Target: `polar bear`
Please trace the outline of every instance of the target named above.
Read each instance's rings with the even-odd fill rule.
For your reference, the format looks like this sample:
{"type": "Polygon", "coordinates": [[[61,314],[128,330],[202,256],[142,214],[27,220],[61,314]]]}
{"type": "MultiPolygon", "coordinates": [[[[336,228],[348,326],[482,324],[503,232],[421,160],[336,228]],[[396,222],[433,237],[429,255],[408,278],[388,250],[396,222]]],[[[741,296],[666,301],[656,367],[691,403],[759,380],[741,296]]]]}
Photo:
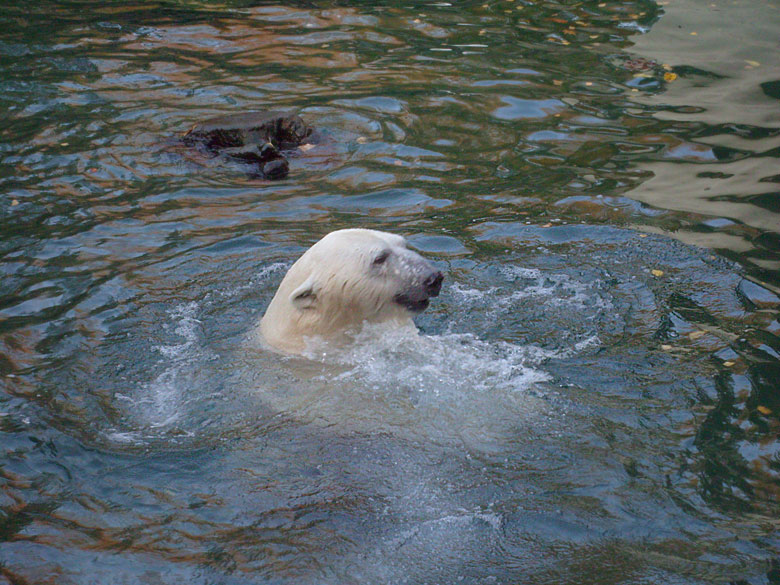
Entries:
{"type": "Polygon", "coordinates": [[[288,270],[258,327],[261,343],[284,353],[300,354],[306,349],[306,339],[319,337],[327,341],[342,341],[357,331],[364,322],[393,322],[400,326],[412,324],[412,315],[427,308],[430,297],[438,296],[444,276],[420,255],[408,249],[404,237],[368,229],[345,229],[329,233],[310,248],[288,270]]]}

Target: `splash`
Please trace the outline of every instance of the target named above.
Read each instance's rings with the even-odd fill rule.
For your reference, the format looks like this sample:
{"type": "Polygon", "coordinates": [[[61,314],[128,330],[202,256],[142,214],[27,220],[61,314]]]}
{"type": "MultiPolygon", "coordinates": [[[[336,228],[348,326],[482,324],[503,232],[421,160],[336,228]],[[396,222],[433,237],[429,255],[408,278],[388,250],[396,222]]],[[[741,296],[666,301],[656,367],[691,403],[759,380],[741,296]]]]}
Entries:
{"type": "MultiPolygon", "coordinates": [[[[196,362],[210,358],[202,343],[201,321],[196,318],[200,306],[195,301],[178,305],[168,311],[169,322],[164,325],[164,329],[173,330],[173,334],[180,339],[176,342],[152,346],[152,349],[162,356],[156,363],[164,369],[150,382],[142,387],[137,397],[124,397],[130,403],[143,424],[151,429],[166,429],[179,422],[186,411],[187,389],[192,387],[196,362]]],[[[131,440],[126,437],[117,437],[125,442],[131,440]]]]}
{"type": "Polygon", "coordinates": [[[492,450],[506,442],[509,434],[544,409],[539,406],[545,400],[539,385],[550,378],[539,365],[555,354],[542,348],[502,342],[487,342],[469,334],[422,335],[413,327],[399,327],[388,324],[366,324],[348,345],[337,346],[312,338],[303,358],[285,358],[264,352],[254,366],[260,375],[254,379],[255,392],[268,407],[300,422],[329,427],[340,433],[388,433],[394,436],[445,444],[460,443],[477,450],[492,450]]]}

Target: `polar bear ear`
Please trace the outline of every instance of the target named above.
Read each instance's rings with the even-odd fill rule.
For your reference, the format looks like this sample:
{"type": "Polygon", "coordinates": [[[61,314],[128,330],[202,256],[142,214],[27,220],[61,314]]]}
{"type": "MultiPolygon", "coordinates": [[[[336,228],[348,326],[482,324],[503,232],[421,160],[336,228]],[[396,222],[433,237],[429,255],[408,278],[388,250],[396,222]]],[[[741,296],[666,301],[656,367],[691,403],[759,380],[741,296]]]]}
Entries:
{"type": "Polygon", "coordinates": [[[292,292],[289,298],[291,303],[297,308],[301,310],[312,308],[316,302],[317,298],[317,290],[318,288],[313,277],[309,277],[307,280],[292,292]]]}

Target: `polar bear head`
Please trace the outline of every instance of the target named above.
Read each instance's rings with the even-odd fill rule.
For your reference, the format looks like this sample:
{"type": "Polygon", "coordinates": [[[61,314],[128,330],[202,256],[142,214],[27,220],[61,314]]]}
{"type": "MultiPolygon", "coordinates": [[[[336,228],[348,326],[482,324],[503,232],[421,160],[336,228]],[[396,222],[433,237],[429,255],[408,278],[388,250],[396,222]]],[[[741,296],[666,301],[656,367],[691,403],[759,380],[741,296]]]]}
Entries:
{"type": "Polygon", "coordinates": [[[427,308],[430,298],[439,295],[443,275],[421,256],[407,248],[403,237],[388,233],[365,229],[347,229],[331,232],[306,251],[286,273],[260,324],[260,334],[265,344],[287,353],[301,353],[305,348],[305,338],[318,336],[327,340],[338,340],[357,330],[365,322],[396,322],[400,324],[411,324],[411,315],[427,308]]]}

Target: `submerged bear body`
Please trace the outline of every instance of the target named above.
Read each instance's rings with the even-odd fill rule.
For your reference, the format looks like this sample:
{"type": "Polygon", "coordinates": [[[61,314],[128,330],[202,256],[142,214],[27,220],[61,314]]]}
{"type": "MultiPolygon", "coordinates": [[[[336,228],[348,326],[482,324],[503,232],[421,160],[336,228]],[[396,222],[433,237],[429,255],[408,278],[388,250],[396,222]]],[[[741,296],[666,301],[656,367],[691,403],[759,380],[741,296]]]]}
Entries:
{"type": "Polygon", "coordinates": [[[287,272],[259,325],[257,332],[265,345],[287,353],[300,354],[305,350],[307,338],[318,338],[328,341],[342,342],[365,323],[392,322],[402,326],[412,326],[412,315],[427,308],[430,298],[438,296],[444,275],[418,254],[407,248],[404,237],[379,231],[364,229],[347,229],[331,232],[315,244],[300,257],[287,272]]]}
{"type": "Polygon", "coordinates": [[[291,112],[270,111],[268,112],[253,112],[215,117],[194,126],[182,136],[182,140],[186,146],[200,146],[213,155],[222,155],[254,166],[259,174],[268,179],[280,179],[288,175],[289,164],[285,156],[285,151],[292,151],[303,144],[311,137],[313,130],[297,115],[291,112]]]}

